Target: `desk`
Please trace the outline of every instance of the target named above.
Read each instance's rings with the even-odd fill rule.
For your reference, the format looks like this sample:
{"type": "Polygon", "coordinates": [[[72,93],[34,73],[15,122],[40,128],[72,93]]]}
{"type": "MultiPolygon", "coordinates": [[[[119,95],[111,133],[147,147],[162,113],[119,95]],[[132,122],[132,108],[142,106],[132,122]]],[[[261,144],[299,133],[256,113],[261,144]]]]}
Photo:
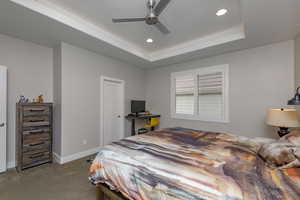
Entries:
{"type": "MultiPolygon", "coordinates": [[[[144,120],[150,120],[152,118],[159,118],[162,116],[160,115],[137,115],[139,116],[133,115],[129,115],[125,117],[126,119],[131,120],[131,134],[132,136],[136,135],[135,126],[135,122],[137,119],[144,120]]],[[[151,131],[154,131],[154,127],[153,128],[152,126],[151,131]]]]}

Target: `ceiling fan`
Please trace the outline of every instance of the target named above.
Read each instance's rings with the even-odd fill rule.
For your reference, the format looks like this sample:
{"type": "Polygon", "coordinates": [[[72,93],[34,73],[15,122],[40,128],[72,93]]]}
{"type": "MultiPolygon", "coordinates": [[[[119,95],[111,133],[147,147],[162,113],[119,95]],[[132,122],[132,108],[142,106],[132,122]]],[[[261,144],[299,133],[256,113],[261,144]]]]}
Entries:
{"type": "Polygon", "coordinates": [[[111,20],[115,23],[132,22],[141,22],[145,21],[147,25],[154,25],[160,31],[164,34],[169,34],[170,32],[166,26],[160,22],[158,18],[160,15],[170,2],[172,0],[160,0],[158,4],[156,6],[156,1],[154,0],[148,0],[147,7],[149,10],[149,12],[147,16],[143,18],[129,18],[117,19],[113,19],[111,20]]]}

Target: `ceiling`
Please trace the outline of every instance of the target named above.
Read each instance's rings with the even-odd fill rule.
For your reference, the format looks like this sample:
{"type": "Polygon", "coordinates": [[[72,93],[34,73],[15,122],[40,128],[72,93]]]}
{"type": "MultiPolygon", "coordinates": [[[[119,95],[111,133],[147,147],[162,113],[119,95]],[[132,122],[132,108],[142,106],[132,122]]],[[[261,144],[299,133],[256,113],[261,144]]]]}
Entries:
{"type": "Polygon", "coordinates": [[[178,45],[178,44],[204,37],[216,33],[238,26],[242,24],[240,1],[236,0],[172,0],[159,18],[172,32],[168,35],[164,35],[158,31],[155,27],[147,25],[143,22],[131,23],[124,23],[116,24],[112,23],[112,18],[137,17],[145,17],[147,13],[146,4],[147,0],[130,0],[125,3],[121,0],[92,0],[87,3],[87,1],[77,0],[48,0],[51,2],[73,13],[118,36],[138,46],[148,52],[151,52],[178,45]],[[224,7],[230,11],[226,16],[220,17],[216,17],[216,11],[224,7]],[[152,44],[146,44],[146,38],[152,38],[155,42],[152,44]]]}
{"type": "Polygon", "coordinates": [[[156,67],[181,62],[192,59],[216,55],[237,50],[245,49],[282,41],[292,39],[300,32],[300,0],[294,0],[214,0],[172,0],[159,19],[170,29],[171,34],[167,35],[162,34],[154,28],[143,23],[135,23],[113,24],[111,18],[144,17],[146,14],[146,0],[132,0],[124,2],[123,0],[91,0],[87,1],[75,0],[2,0],[0,4],[0,32],[51,47],[58,45],[61,41],[69,43],[125,61],[141,67],[156,67]],[[216,17],[216,11],[222,8],[228,9],[228,15],[216,17]],[[150,44],[145,43],[147,38],[153,38],[154,43],[150,44]]]}

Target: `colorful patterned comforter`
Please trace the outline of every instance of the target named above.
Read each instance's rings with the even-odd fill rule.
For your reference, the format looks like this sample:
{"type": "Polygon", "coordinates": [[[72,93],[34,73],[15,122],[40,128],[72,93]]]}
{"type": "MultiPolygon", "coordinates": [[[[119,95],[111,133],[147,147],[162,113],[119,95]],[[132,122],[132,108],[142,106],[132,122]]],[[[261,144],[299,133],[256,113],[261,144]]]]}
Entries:
{"type": "Polygon", "coordinates": [[[92,164],[90,179],[94,184],[105,183],[115,190],[119,191],[126,197],[131,200],[300,200],[300,169],[275,170],[268,168],[260,158],[256,154],[259,145],[251,140],[247,140],[228,134],[204,132],[186,129],[174,128],[128,138],[104,147],[100,152],[92,164]]]}

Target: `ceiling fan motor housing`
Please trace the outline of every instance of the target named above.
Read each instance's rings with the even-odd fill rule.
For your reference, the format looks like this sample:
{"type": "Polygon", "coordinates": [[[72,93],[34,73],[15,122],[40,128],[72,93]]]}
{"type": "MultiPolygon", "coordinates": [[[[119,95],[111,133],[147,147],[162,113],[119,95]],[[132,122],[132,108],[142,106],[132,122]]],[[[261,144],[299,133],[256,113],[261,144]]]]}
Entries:
{"type": "Polygon", "coordinates": [[[146,23],[149,25],[153,25],[157,24],[159,20],[158,20],[157,16],[153,15],[148,15],[146,18],[146,23]]]}
{"type": "Polygon", "coordinates": [[[166,26],[162,23],[160,21],[158,18],[160,15],[170,2],[172,0],[160,0],[158,4],[157,5],[156,0],[148,0],[147,5],[148,11],[148,15],[147,13],[146,17],[140,18],[126,18],[116,19],[112,19],[113,23],[133,22],[146,22],[146,24],[150,25],[154,25],[161,33],[165,34],[169,34],[170,32],[166,26]]]}
{"type": "Polygon", "coordinates": [[[156,1],[154,0],[149,0],[148,3],[149,13],[146,17],[146,22],[148,25],[152,25],[157,24],[159,20],[158,19],[157,15],[155,13],[154,8],[156,4],[156,1]]]}

